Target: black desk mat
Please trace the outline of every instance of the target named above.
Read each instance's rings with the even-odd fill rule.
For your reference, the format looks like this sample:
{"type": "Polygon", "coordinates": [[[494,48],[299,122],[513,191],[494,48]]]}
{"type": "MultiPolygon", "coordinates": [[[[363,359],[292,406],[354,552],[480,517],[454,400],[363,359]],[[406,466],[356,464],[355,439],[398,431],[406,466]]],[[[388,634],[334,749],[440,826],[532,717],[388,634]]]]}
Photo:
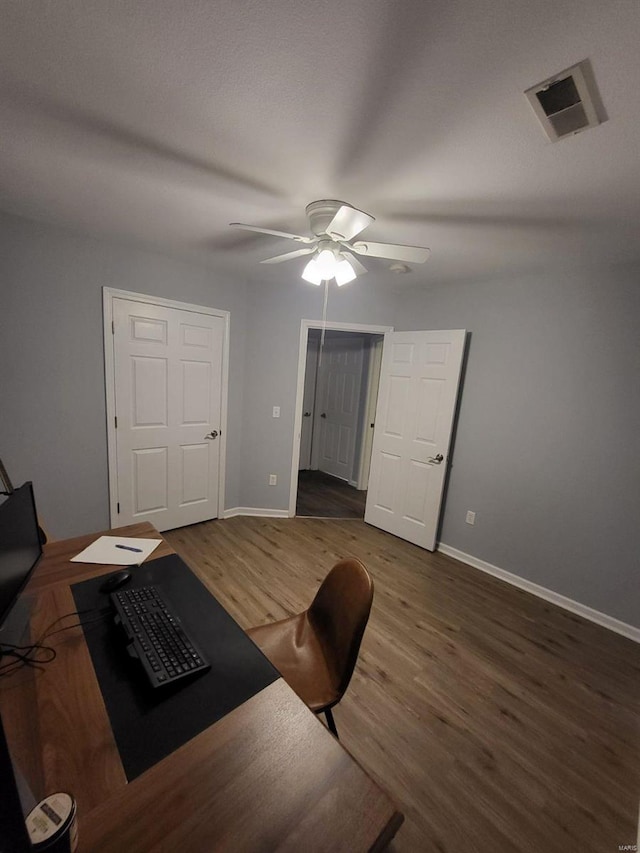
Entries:
{"type": "MultiPolygon", "coordinates": [[[[133,588],[155,583],[163,591],[188,632],[200,647],[212,665],[211,670],[183,684],[154,689],[149,686],[139,661],[129,658],[123,636],[110,616],[85,627],[84,633],[126,775],[129,782],[277,679],[280,675],[232,618],[177,555],[169,555],[132,568],[133,578],[125,588],[133,588]]],[[[110,607],[108,595],[99,591],[105,576],[71,586],[77,610],[110,607]]],[[[82,620],[89,621],[93,616],[83,613],[82,620]]]]}

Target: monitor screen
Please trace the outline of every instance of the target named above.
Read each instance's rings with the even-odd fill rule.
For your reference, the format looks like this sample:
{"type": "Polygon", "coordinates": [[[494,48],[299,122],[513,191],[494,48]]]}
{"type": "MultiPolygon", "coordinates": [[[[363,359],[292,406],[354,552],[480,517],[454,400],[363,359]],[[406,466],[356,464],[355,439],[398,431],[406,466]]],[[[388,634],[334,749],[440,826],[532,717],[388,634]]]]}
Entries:
{"type": "Polygon", "coordinates": [[[42,548],[33,493],[32,484],[28,482],[13,491],[0,506],[0,625],[1,627],[42,555],[42,548]]]}

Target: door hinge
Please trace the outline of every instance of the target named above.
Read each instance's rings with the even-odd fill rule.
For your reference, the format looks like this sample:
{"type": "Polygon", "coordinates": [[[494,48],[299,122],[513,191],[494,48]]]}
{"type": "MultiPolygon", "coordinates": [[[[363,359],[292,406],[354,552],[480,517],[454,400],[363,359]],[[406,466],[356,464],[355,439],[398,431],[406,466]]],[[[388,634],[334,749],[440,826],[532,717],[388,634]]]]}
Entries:
{"type": "Polygon", "coordinates": [[[120,505],[118,501],[117,506],[117,512],[119,515],[120,511],[120,505]]]}
{"type": "Polygon", "coordinates": [[[117,416],[114,416],[114,421],[116,430],[118,427],[118,421],[117,416]]]}
{"type": "Polygon", "coordinates": [[[111,323],[112,335],[116,334],[115,333],[115,322],[113,319],[111,323]]]}

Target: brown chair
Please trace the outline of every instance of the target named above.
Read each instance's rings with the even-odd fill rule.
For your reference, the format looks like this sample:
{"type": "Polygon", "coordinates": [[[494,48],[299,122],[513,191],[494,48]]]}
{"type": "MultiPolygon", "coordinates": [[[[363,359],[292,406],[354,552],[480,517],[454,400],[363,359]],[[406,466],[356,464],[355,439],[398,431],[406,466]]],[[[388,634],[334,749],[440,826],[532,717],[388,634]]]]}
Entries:
{"type": "Polygon", "coordinates": [[[316,713],[325,713],[329,729],[338,737],[331,709],[342,698],[351,678],[356,662],[363,634],[369,617],[373,596],[373,582],[363,564],[358,559],[345,559],[336,563],[321,585],[309,609],[297,615],[269,624],[248,629],[247,633],[303,701],[316,713]]]}

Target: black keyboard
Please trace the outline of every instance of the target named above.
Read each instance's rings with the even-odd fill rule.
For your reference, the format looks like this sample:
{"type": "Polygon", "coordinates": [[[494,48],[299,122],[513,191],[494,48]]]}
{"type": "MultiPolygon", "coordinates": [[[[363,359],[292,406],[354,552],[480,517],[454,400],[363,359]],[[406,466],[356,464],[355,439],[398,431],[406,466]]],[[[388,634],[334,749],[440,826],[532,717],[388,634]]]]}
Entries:
{"type": "Polygon", "coordinates": [[[139,660],[152,687],[161,687],[208,670],[210,666],[201,652],[185,631],[179,619],[164,599],[157,586],[150,585],[111,593],[110,597],[116,612],[116,622],[123,628],[127,638],[129,655],[139,660]]]}

